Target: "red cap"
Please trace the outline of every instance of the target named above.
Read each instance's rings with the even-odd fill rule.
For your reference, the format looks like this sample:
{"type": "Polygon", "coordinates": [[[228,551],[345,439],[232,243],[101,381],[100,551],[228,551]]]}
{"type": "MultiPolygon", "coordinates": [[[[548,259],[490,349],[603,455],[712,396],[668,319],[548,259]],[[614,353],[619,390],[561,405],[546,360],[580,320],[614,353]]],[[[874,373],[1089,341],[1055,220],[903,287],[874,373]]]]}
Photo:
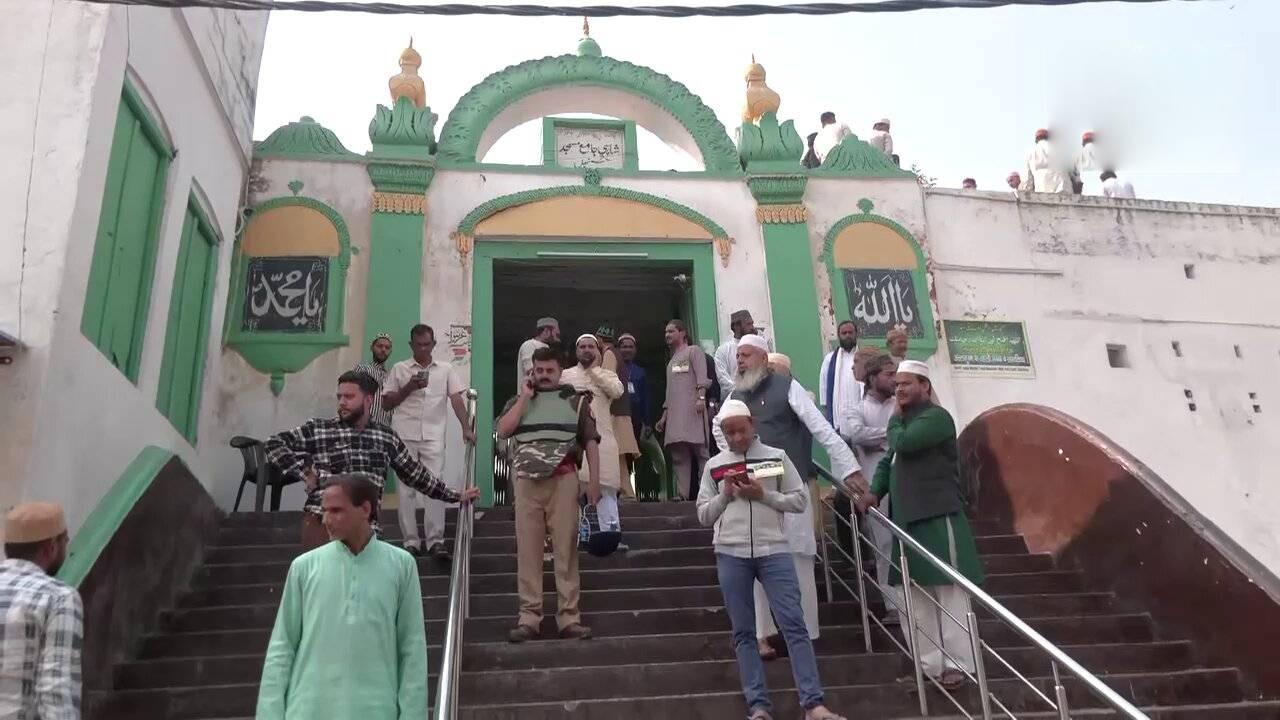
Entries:
{"type": "Polygon", "coordinates": [[[1094,140],[1095,136],[1093,131],[1085,131],[1082,136],[1082,141],[1088,141],[1090,142],[1094,140]]]}
{"type": "Polygon", "coordinates": [[[1049,135],[1049,130],[1042,128],[1036,130],[1035,136],[1035,140],[1048,139],[1049,135]]]}

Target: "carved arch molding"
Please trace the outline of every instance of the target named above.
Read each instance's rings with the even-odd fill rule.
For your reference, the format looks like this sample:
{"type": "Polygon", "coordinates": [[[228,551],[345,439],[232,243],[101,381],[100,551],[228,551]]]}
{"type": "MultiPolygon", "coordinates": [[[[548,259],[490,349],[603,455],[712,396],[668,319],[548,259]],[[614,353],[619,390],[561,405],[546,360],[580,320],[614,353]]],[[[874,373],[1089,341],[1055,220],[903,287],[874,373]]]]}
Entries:
{"type": "MultiPolygon", "coordinates": [[[[736,174],[742,173],[736,147],[713,111],[682,83],[646,67],[606,57],[564,55],[527,61],[494,73],[475,86],[459,100],[443,127],[436,157],[442,165],[472,165],[496,138],[490,129],[505,111],[525,99],[543,92],[569,88],[599,88],[646,101],[664,112],[655,114],[653,125],[639,122],[664,140],[677,146],[687,145],[683,138],[663,127],[663,114],[668,115],[686,131],[707,171],[736,174]]],[[[532,117],[508,113],[501,118],[502,132],[532,117]]],[[[592,112],[589,108],[562,108],[560,112],[592,112]]],[[[530,112],[539,116],[547,114],[544,108],[531,108],[530,112]]]]}

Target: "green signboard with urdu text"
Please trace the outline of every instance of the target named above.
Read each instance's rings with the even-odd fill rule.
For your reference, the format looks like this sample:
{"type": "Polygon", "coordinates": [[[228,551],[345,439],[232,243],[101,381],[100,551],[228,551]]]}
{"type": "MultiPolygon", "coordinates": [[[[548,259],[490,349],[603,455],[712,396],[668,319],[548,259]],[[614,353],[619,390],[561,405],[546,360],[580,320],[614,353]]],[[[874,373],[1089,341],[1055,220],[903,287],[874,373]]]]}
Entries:
{"type": "Polygon", "coordinates": [[[1027,378],[1034,377],[1034,368],[1027,340],[1025,324],[1021,322],[1001,321],[943,320],[943,327],[953,372],[960,375],[1019,377],[1027,378]]]}

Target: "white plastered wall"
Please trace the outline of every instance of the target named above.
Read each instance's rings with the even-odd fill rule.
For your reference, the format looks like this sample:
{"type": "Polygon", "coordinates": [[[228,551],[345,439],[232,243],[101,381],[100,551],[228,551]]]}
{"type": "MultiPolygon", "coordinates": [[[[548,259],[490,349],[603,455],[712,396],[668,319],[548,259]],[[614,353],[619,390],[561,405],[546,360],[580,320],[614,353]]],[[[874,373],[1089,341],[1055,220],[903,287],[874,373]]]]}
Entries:
{"type": "MultiPolygon", "coordinates": [[[[248,156],[248,118],[228,112],[210,78],[215,74],[256,73],[266,22],[265,14],[243,14],[238,24],[244,31],[240,45],[199,48],[192,40],[217,13],[186,15],[182,11],[50,3],[55,8],[46,56],[65,76],[44,79],[50,101],[40,101],[36,147],[49,143],[31,172],[31,195],[40,199],[21,214],[30,222],[27,238],[43,251],[40,260],[49,264],[34,295],[48,303],[47,313],[32,324],[48,323],[47,338],[35,337],[29,356],[36,366],[23,382],[39,394],[39,404],[33,408],[31,442],[2,448],[21,486],[5,488],[10,499],[50,499],[63,503],[73,532],[143,447],[154,444],[177,452],[206,484],[217,482],[210,463],[218,452],[206,439],[208,424],[203,425],[195,448],[179,435],[155,407],[173,275],[188,198],[194,190],[222,239],[204,377],[216,378],[230,255],[248,156]],[[127,73],[178,152],[170,163],[138,383],[133,385],[79,331],[118,105],[127,73]]],[[[239,90],[251,107],[252,83],[240,83],[239,90]]],[[[203,407],[210,405],[214,384],[206,381],[203,407]]]]}
{"type": "MultiPolygon", "coordinates": [[[[1015,203],[1011,194],[932,191],[926,198],[931,259],[942,318],[1025,320],[1035,371],[1034,380],[951,377],[958,422],[963,425],[986,409],[1009,402],[1030,402],[1054,407],[1095,427],[1148,465],[1180,495],[1265,566],[1280,569],[1280,492],[1273,469],[1280,464],[1280,249],[1280,211],[1210,205],[1029,196],[1015,203]],[[1106,345],[1124,345],[1130,368],[1112,368],[1106,345]],[[1184,265],[1193,265],[1194,279],[1187,279],[1184,265]]],[[[945,348],[934,361],[946,365],[945,348]]]]}

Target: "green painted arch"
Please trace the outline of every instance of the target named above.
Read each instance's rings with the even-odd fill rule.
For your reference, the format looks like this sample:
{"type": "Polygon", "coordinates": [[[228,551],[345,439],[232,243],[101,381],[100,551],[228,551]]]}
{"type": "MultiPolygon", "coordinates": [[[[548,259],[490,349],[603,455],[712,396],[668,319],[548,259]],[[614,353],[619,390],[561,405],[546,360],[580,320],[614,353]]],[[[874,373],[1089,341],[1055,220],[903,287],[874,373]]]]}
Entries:
{"type": "MultiPolygon", "coordinates": [[[[905,240],[912,249],[916,262],[915,268],[911,271],[914,292],[918,301],[924,337],[909,339],[908,358],[924,360],[933,355],[938,349],[938,333],[929,290],[926,260],[921,246],[910,231],[890,218],[871,213],[874,208],[871,200],[864,198],[857,203],[862,212],[846,216],[834,223],[825,235],[821,259],[827,271],[831,289],[833,309],[836,313],[836,323],[844,319],[843,313],[848,312],[849,300],[843,277],[834,263],[834,242],[841,232],[852,225],[862,223],[874,223],[888,228],[905,240]]],[[[869,340],[879,340],[883,344],[884,336],[863,336],[869,340]]]]}
{"type": "Polygon", "coordinates": [[[728,238],[728,234],[722,226],[696,210],[667,198],[633,190],[593,184],[568,186],[557,186],[523,191],[491,199],[479,205],[464,217],[457,227],[457,234],[473,238],[477,224],[498,213],[511,208],[557,197],[572,196],[588,196],[612,198],[638,202],[670,212],[699,225],[715,238],[728,238]]]}
{"type": "Polygon", "coordinates": [[[345,331],[345,304],[348,272],[352,253],[357,251],[352,248],[348,226],[339,211],[319,200],[303,196],[282,196],[265,201],[252,207],[249,221],[245,223],[236,239],[227,303],[226,321],[224,325],[224,344],[235,350],[255,369],[269,376],[271,391],[278,396],[283,389],[286,375],[300,371],[323,353],[350,344],[345,331]],[[276,331],[243,331],[244,305],[244,286],[249,259],[241,251],[243,235],[253,217],[270,210],[290,206],[305,207],[319,212],[334,226],[339,242],[339,252],[329,274],[324,333],[292,333],[276,331]]]}
{"type": "Polygon", "coordinates": [[[682,83],[647,67],[603,56],[579,55],[563,55],[525,61],[492,74],[476,85],[458,101],[442,130],[437,156],[441,165],[465,166],[475,164],[480,144],[486,131],[504,109],[527,97],[542,91],[571,87],[599,87],[617,90],[646,100],[668,113],[687,131],[701,154],[706,171],[739,175],[742,171],[736,147],[714,112],[682,83]]]}

